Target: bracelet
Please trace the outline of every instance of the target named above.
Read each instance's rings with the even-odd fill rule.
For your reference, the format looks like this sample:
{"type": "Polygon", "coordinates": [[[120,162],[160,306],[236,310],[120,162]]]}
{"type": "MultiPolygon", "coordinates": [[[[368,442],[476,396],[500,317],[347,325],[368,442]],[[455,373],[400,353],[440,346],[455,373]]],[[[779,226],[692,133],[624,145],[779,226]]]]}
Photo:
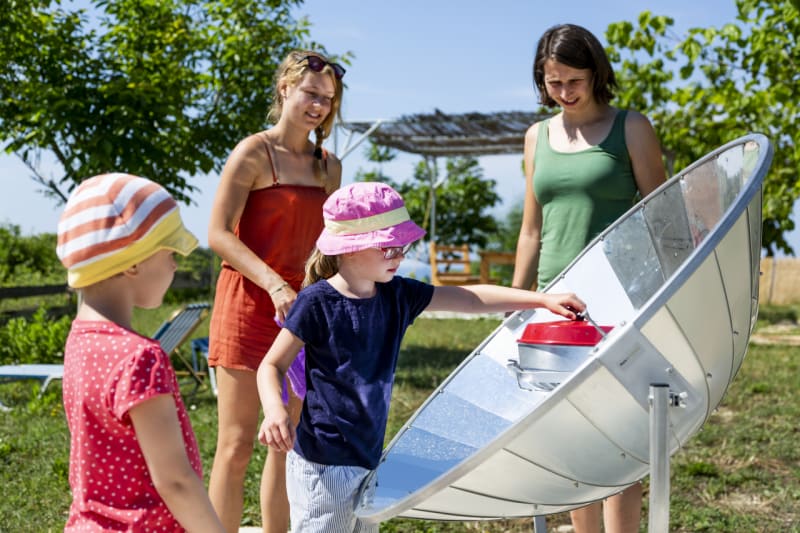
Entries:
{"type": "Polygon", "coordinates": [[[284,282],[278,287],[268,292],[269,295],[272,296],[283,290],[285,287],[289,286],[288,282],[284,282]]]}

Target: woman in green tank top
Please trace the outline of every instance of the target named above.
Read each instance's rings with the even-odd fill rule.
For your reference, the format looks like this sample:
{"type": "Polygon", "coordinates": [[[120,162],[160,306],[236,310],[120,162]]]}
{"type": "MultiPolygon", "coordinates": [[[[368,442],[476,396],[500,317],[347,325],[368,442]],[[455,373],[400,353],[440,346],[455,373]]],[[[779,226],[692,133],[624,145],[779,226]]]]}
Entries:
{"type": "MultiPolygon", "coordinates": [[[[561,107],[560,112],[551,118],[531,126],[526,133],[524,149],[526,192],[513,281],[513,287],[541,289],[549,285],[592,239],[634,205],[637,194],[643,198],[666,180],[659,142],[648,119],[640,113],[616,109],[609,104],[616,86],[615,77],[603,47],[594,35],[580,26],[566,24],[553,27],[546,31],[539,41],[533,67],[535,87],[543,105],[561,107]]],[[[603,519],[606,533],[639,532],[642,486],[637,483],[621,493],[606,500],[603,519]]],[[[575,533],[600,532],[601,504],[597,503],[572,512],[575,533]]]]}

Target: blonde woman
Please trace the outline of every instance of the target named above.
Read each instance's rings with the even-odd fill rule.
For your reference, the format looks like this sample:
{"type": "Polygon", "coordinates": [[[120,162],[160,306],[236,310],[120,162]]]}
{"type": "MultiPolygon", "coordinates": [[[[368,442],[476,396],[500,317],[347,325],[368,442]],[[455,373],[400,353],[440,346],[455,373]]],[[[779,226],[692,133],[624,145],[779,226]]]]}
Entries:
{"type": "MultiPolygon", "coordinates": [[[[343,68],[315,51],[293,51],[283,60],[276,74],[273,103],[269,116],[275,126],[243,139],[233,150],[221,174],[209,221],[209,246],[224,260],[218,281],[210,329],[209,364],[215,367],[218,381],[218,441],[209,484],[209,495],[227,531],[238,531],[243,510],[244,480],[258,428],[259,404],[255,372],[279,332],[279,325],[293,304],[304,276],[304,265],[323,226],[322,206],[328,195],[341,185],[341,163],[321,146],[331,132],[341,104],[343,68]]],[[[260,495],[264,532],[287,532],[289,512],[285,486],[285,452],[270,449],[264,466],[260,495]]],[[[295,423],[299,418],[304,383],[294,383],[288,387],[287,407],[295,423]]]]}

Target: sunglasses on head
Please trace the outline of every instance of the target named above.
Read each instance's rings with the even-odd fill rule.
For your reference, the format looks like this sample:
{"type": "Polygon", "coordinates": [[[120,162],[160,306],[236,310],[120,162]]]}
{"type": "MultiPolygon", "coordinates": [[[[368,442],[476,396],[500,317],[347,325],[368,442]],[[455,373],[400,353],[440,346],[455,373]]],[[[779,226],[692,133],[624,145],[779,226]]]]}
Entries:
{"type": "Polygon", "coordinates": [[[381,247],[380,249],[383,253],[384,259],[390,260],[401,256],[405,256],[410,250],[414,243],[413,242],[401,247],[381,247]]]}
{"type": "Polygon", "coordinates": [[[309,67],[312,71],[320,73],[326,65],[330,66],[334,73],[336,79],[342,79],[346,71],[340,64],[327,61],[318,56],[312,55],[307,55],[297,62],[307,61],[309,67]]]}

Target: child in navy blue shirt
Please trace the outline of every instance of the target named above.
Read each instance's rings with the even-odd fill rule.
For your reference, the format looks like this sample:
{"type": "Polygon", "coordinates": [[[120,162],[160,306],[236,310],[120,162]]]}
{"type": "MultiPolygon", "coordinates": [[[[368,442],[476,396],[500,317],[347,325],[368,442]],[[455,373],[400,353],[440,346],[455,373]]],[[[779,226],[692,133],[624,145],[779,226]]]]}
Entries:
{"type": "Polygon", "coordinates": [[[259,432],[259,440],[273,449],[287,452],[287,488],[293,533],[306,532],[378,531],[378,525],[362,523],[354,514],[359,487],[369,472],[377,467],[381,454],[397,360],[404,331],[424,309],[470,312],[495,312],[542,307],[573,320],[586,305],[573,294],[548,294],[488,285],[436,287],[416,280],[394,275],[408,248],[426,233],[411,220],[400,195],[387,185],[375,182],[351,184],[333,193],[322,206],[325,225],[306,268],[305,285],[287,316],[284,327],[257,370],[258,390],[265,416],[259,432]],[[305,348],[307,389],[299,425],[294,428],[281,398],[282,378],[301,348],[305,348]]]}

